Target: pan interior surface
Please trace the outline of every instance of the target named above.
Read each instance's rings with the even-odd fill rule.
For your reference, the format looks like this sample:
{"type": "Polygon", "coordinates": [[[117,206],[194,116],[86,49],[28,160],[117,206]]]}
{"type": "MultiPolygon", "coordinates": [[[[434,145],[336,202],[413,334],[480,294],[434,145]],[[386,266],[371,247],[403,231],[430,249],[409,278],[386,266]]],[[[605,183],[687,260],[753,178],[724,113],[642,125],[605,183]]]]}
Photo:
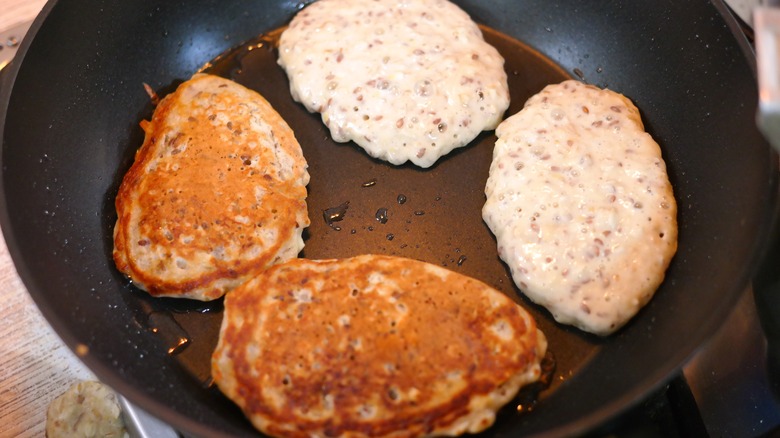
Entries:
{"type": "Polygon", "coordinates": [[[581,433],[605,422],[661,385],[724,320],[746,284],[769,227],[776,188],[777,159],[753,125],[757,91],[750,63],[717,7],[704,0],[646,7],[611,2],[537,1],[458,2],[483,28],[485,36],[505,57],[512,100],[508,115],[519,111],[526,99],[548,84],[572,77],[623,93],[636,103],[648,130],[661,146],[679,206],[679,250],[656,297],[625,329],[604,340],[556,324],[545,310],[532,304],[519,293],[496,253],[495,241],[479,216],[495,136],[489,131],[426,171],[410,165],[394,166],[370,158],[354,144],[334,144],[319,118],[291,100],[287,80],[277,64],[272,40],[257,35],[281,28],[304,5],[287,2],[194,2],[63,2],[50,4],[14,68],[2,119],[2,228],[17,269],[38,306],[61,337],[101,379],[138,404],[189,434],[215,436],[245,435],[255,432],[239,411],[211,383],[208,362],[221,320],[221,302],[203,303],[151,298],[136,289],[115,270],[111,257],[115,192],[144,136],[137,124],[154,110],[141,84],[147,82],[163,96],[209,61],[208,71],[230,78],[262,93],[293,128],[309,163],[309,226],[303,257],[318,259],[377,253],[415,257],[476,278],[515,298],[533,313],[550,342],[557,364],[552,384],[531,412],[520,413],[510,405],[486,434],[493,436],[581,433]],[[343,219],[328,225],[322,212],[348,203],[343,219]],[[386,209],[387,222],[376,220],[380,209],[386,209]]]}

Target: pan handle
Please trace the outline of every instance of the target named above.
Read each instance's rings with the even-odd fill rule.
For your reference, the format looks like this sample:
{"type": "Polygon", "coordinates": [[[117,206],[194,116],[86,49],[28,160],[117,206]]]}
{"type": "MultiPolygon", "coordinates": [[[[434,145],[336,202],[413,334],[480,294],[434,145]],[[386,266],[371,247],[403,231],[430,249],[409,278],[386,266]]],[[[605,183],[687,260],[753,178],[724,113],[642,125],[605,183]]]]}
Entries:
{"type": "Polygon", "coordinates": [[[753,17],[758,73],[759,97],[759,105],[757,117],[757,125],[769,142],[776,150],[780,151],[780,8],[762,6],[755,9],[753,17]]]}

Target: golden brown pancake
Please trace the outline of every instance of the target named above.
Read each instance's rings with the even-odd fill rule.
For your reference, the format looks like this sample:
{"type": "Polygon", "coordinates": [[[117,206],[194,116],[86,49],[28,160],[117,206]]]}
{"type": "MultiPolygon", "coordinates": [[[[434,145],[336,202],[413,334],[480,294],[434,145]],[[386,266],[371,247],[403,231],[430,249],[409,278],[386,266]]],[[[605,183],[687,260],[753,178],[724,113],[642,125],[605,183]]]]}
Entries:
{"type": "Polygon", "coordinates": [[[273,264],[295,258],[303,247],[302,230],[309,225],[305,198],[309,176],[301,149],[290,127],[262,96],[232,81],[211,75],[196,74],[159,103],[150,122],[141,122],[146,135],[133,164],[122,181],[116,200],[118,218],[114,232],[114,259],[119,270],[125,274],[140,288],[155,296],[191,298],[205,301],[215,299],[273,264]]]}
{"type": "Polygon", "coordinates": [[[297,259],[273,267],[227,294],[219,342],[212,358],[212,376],[221,390],[241,408],[257,429],[269,435],[296,437],[319,436],[381,436],[404,437],[431,435],[452,435],[483,430],[493,423],[496,411],[514,397],[520,387],[540,378],[540,361],[546,350],[546,340],[530,315],[507,296],[476,280],[427,263],[399,257],[365,255],[347,259],[318,261],[297,259]]]}

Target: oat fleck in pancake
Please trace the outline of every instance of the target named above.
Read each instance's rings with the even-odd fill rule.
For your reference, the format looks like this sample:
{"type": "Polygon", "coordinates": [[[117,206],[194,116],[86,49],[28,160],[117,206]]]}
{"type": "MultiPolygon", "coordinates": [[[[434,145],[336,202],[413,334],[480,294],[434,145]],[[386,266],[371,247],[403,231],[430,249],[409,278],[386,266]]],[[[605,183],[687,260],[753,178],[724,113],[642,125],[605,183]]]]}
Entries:
{"type": "Polygon", "coordinates": [[[292,97],[312,112],[319,112],[336,142],[354,141],[372,156],[398,165],[409,160],[421,167],[429,167],[443,155],[472,141],[481,131],[495,129],[510,103],[504,60],[494,47],[485,42],[479,28],[463,10],[447,0],[420,0],[399,2],[395,0],[319,0],[298,13],[281,36],[278,61],[289,77],[292,97]]]}
{"type": "Polygon", "coordinates": [[[221,391],[240,406],[256,428],[270,435],[295,437],[324,436],[335,437],[452,435],[480,431],[493,424],[495,411],[512,399],[520,387],[540,378],[540,362],[546,351],[546,339],[528,313],[509,298],[481,282],[436,266],[405,258],[365,254],[351,259],[317,261],[298,259],[271,268],[227,295],[219,342],[212,359],[212,374],[221,391]]]}
{"type": "Polygon", "coordinates": [[[528,100],[523,110],[503,122],[497,129],[498,136],[486,188],[487,199],[483,209],[483,218],[497,238],[499,255],[510,267],[515,284],[532,300],[548,308],[556,320],[599,335],[607,335],[619,329],[649,301],[661,283],[677,247],[676,204],[659,146],[644,129],[638,109],[628,98],[617,93],[570,80],[546,88],[528,100]]]}
{"type": "Polygon", "coordinates": [[[119,270],[130,277],[135,285],[155,296],[181,297],[207,301],[220,297],[229,290],[273,264],[295,258],[303,247],[302,231],[309,223],[305,198],[309,176],[301,149],[288,125],[262,96],[232,81],[211,75],[197,74],[160,102],[150,121],[141,123],[146,137],[120,187],[116,200],[118,219],[114,232],[114,259],[119,270]]]}

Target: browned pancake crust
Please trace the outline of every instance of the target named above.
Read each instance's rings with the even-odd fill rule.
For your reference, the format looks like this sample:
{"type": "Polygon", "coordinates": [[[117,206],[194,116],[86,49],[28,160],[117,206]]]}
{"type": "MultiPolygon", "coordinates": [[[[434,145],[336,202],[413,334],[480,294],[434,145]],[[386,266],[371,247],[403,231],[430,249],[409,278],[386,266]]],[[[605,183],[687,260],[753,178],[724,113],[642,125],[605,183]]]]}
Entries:
{"type": "Polygon", "coordinates": [[[302,247],[301,232],[309,223],[305,202],[308,177],[305,160],[291,129],[260,95],[233,82],[216,76],[197,74],[160,102],[150,121],[141,123],[146,135],[133,164],[123,179],[116,198],[118,218],[114,236],[114,259],[119,270],[127,275],[141,288],[156,296],[184,297],[205,300],[215,299],[271,264],[296,256],[302,247]]]}
{"type": "MultiPolygon", "coordinates": [[[[417,436],[445,431],[474,408],[469,402],[504,390],[500,385],[525,372],[525,383],[536,380],[546,344],[532,317],[509,298],[477,280],[425,263],[397,257],[368,255],[342,260],[315,261],[298,259],[273,267],[231,292],[225,299],[225,312],[219,343],[212,360],[213,378],[223,392],[239,405],[257,428],[270,435],[300,437],[318,433],[327,436],[417,436]]],[[[491,425],[493,417],[481,420],[480,429],[491,425]]]]}

